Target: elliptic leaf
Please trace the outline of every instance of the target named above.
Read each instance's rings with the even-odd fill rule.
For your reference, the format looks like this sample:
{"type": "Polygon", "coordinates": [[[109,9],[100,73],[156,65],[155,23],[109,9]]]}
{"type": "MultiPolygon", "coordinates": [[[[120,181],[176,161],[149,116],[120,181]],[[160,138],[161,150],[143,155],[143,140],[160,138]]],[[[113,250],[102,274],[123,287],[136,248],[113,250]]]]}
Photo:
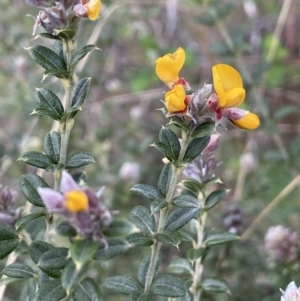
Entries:
{"type": "Polygon", "coordinates": [[[133,231],[134,226],[126,219],[114,219],[109,226],[109,227],[104,230],[103,229],[103,234],[107,236],[112,237],[125,236],[129,234],[133,231]]]}
{"type": "Polygon", "coordinates": [[[39,106],[39,108],[45,109],[51,111],[56,116],[61,117],[64,112],[64,108],[60,100],[54,92],[48,89],[44,88],[40,88],[36,90],[36,100],[39,106]]]}
{"type": "Polygon", "coordinates": [[[32,268],[25,264],[16,262],[6,266],[1,273],[9,277],[16,278],[30,278],[36,276],[36,274],[32,269],[32,268]]]}
{"type": "Polygon", "coordinates": [[[89,164],[95,162],[91,155],[82,152],[78,152],[70,156],[68,160],[66,165],[66,169],[78,168],[89,164]]]}
{"type": "Polygon", "coordinates": [[[89,52],[95,49],[99,49],[94,45],[87,45],[83,47],[79,52],[75,54],[74,58],[72,60],[70,68],[72,70],[74,69],[81,59],[85,57],[89,52]]]}
{"type": "Polygon", "coordinates": [[[48,184],[46,183],[44,179],[39,176],[35,174],[28,174],[24,176],[23,177],[20,182],[21,189],[24,195],[29,202],[36,206],[41,207],[45,207],[45,206],[38,192],[37,193],[37,188],[40,187],[45,188],[43,187],[49,188],[48,184]]]}
{"type": "Polygon", "coordinates": [[[153,245],[153,241],[152,236],[148,235],[150,234],[140,233],[133,233],[133,234],[126,236],[126,240],[131,244],[138,246],[148,246],[153,245]]]}
{"type": "Polygon", "coordinates": [[[214,245],[221,244],[236,240],[239,238],[238,236],[232,233],[228,232],[223,232],[225,233],[217,233],[209,235],[206,239],[204,243],[207,245],[205,246],[210,246],[214,245]]]}
{"type": "Polygon", "coordinates": [[[63,58],[62,58],[55,52],[49,48],[39,45],[38,45],[28,48],[30,56],[40,65],[47,71],[55,70],[66,69],[66,66],[63,58]]]}
{"type": "Polygon", "coordinates": [[[129,216],[129,220],[134,223],[137,227],[146,233],[151,234],[155,231],[155,220],[149,209],[143,206],[136,206],[131,212],[129,216]]]}
{"type": "Polygon", "coordinates": [[[225,280],[218,278],[207,278],[202,281],[201,286],[202,289],[207,291],[222,292],[227,292],[229,291],[229,287],[227,282],[225,280]]]}
{"type": "Polygon", "coordinates": [[[176,135],[173,131],[168,128],[164,127],[160,130],[159,137],[159,141],[167,146],[167,147],[170,151],[172,156],[172,159],[177,160],[180,152],[181,146],[177,136],[176,135]]]}
{"type": "Polygon", "coordinates": [[[191,136],[193,138],[200,138],[204,137],[209,136],[215,132],[215,123],[211,122],[204,122],[196,127],[193,132],[191,136]]]}
{"type": "Polygon", "coordinates": [[[221,189],[214,191],[206,198],[205,203],[205,210],[208,210],[212,208],[221,201],[226,196],[227,192],[227,190],[225,189],[221,189]]]}
{"type": "Polygon", "coordinates": [[[28,151],[30,152],[26,152],[20,157],[19,157],[18,161],[21,161],[27,164],[40,168],[45,169],[50,165],[54,163],[52,159],[46,155],[43,154],[39,152],[33,151],[28,151]]]}
{"type": "Polygon", "coordinates": [[[186,288],[184,284],[181,279],[178,278],[170,275],[166,275],[156,279],[151,288],[151,292],[157,295],[159,295],[169,297],[178,297],[183,296],[187,293],[186,288]]]}
{"type": "Polygon", "coordinates": [[[179,258],[175,258],[177,259],[173,259],[167,269],[168,271],[168,272],[172,273],[183,274],[183,273],[192,274],[193,272],[193,270],[190,263],[187,259],[179,258]]]}
{"type": "Polygon", "coordinates": [[[176,230],[183,227],[186,224],[192,219],[196,217],[200,211],[200,209],[196,208],[174,208],[168,215],[166,219],[165,226],[165,230],[176,230]]]}
{"type": "Polygon", "coordinates": [[[75,301],[103,301],[102,295],[99,286],[95,281],[94,279],[88,277],[88,278],[83,279],[76,287],[73,293],[73,297],[75,301]]]}
{"type": "Polygon", "coordinates": [[[150,201],[157,201],[157,200],[161,201],[162,199],[162,198],[159,192],[152,186],[144,184],[135,184],[131,189],[133,192],[141,196],[150,201]]]}
{"type": "Polygon", "coordinates": [[[66,295],[66,292],[61,285],[60,280],[61,279],[56,279],[58,280],[52,280],[45,283],[40,287],[35,296],[35,297],[34,301],[59,301],[63,299],[66,295]]]}
{"type": "Polygon", "coordinates": [[[61,144],[61,137],[59,133],[54,131],[50,131],[52,132],[47,133],[44,140],[44,150],[46,155],[50,157],[53,161],[55,163],[59,163],[61,144]]]}
{"type": "Polygon", "coordinates": [[[33,220],[35,220],[40,217],[45,216],[45,213],[41,212],[39,213],[35,213],[29,214],[20,218],[15,224],[15,227],[17,230],[24,225],[33,220]]]}
{"type": "Polygon", "coordinates": [[[172,165],[173,164],[169,163],[164,166],[159,178],[158,183],[158,189],[161,194],[165,197],[166,197],[168,191],[172,176],[172,165]]]}
{"type": "MultiPolygon", "coordinates": [[[[140,264],[138,268],[138,270],[137,277],[140,284],[144,287],[145,287],[146,280],[147,274],[151,260],[151,255],[150,255],[146,257],[145,257],[140,264]]],[[[155,273],[156,273],[161,263],[161,258],[159,257],[156,264],[155,273]]]]}
{"type": "Polygon", "coordinates": [[[61,248],[54,248],[47,251],[40,256],[38,264],[39,267],[44,270],[55,269],[61,269],[65,267],[68,261],[67,257],[68,255],[69,250],[66,248],[59,247],[61,248]]]}
{"type": "Polygon", "coordinates": [[[86,263],[91,259],[97,250],[99,246],[99,243],[89,239],[80,239],[82,240],[77,240],[72,244],[71,249],[71,256],[75,263],[85,264],[86,263]]]}
{"type": "Polygon", "coordinates": [[[100,260],[102,261],[110,259],[125,253],[129,248],[130,246],[127,242],[127,241],[120,239],[107,239],[108,246],[106,247],[104,247],[104,245],[97,251],[93,257],[96,260],[100,260]]]}
{"type": "Polygon", "coordinates": [[[207,137],[196,138],[191,141],[187,148],[183,161],[187,163],[189,163],[193,161],[194,159],[200,155],[209,142],[210,140],[210,136],[205,136],[207,137]]]}
{"type": "Polygon", "coordinates": [[[195,208],[200,209],[201,207],[199,202],[198,199],[190,195],[186,194],[187,195],[180,195],[173,199],[171,203],[175,206],[177,207],[186,208],[195,208]]]}
{"type": "Polygon", "coordinates": [[[182,238],[179,232],[174,230],[172,231],[166,231],[162,233],[157,233],[154,238],[161,242],[167,245],[174,246],[178,246],[180,243],[182,239],[182,238]]]}
{"type": "Polygon", "coordinates": [[[77,108],[81,107],[85,99],[89,89],[91,79],[89,78],[84,78],[80,80],[79,80],[75,86],[73,91],[72,94],[71,102],[72,106],[77,108]]]}
{"type": "Polygon", "coordinates": [[[2,259],[6,257],[9,254],[18,246],[19,242],[19,238],[18,234],[14,229],[0,225],[0,259],[2,259]]]}
{"type": "Polygon", "coordinates": [[[133,278],[126,276],[114,276],[116,277],[111,277],[105,280],[103,284],[106,288],[114,292],[123,294],[128,295],[133,291],[139,291],[140,289],[139,285],[133,278]]]}

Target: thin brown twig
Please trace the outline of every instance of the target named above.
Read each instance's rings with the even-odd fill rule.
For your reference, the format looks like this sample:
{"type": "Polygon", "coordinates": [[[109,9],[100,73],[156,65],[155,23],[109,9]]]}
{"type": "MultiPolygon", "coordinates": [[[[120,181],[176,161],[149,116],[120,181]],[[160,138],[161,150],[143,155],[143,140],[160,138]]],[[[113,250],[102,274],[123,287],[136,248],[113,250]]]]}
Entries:
{"type": "Polygon", "coordinates": [[[245,231],[241,237],[241,240],[245,240],[249,238],[254,231],[258,226],[263,219],[289,194],[292,190],[300,184],[300,174],[299,174],[269,203],[267,207],[265,207],[263,211],[259,214],[245,231]]]}

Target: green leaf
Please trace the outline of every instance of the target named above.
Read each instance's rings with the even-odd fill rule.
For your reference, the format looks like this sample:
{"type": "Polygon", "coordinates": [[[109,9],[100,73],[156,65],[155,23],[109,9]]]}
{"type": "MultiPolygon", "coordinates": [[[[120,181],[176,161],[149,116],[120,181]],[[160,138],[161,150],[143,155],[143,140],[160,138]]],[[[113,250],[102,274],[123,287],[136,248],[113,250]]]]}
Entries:
{"type": "Polygon", "coordinates": [[[58,78],[64,79],[68,79],[70,75],[70,71],[61,69],[59,70],[52,70],[46,71],[44,72],[43,81],[46,77],[50,76],[54,76],[58,78]]]}
{"type": "Polygon", "coordinates": [[[154,200],[151,204],[151,213],[160,211],[161,209],[165,208],[168,204],[168,202],[159,200],[155,201],[154,200]]]}
{"type": "Polygon", "coordinates": [[[131,189],[131,191],[149,200],[150,201],[162,201],[162,199],[160,193],[152,186],[151,186],[144,184],[135,184],[131,189]]]}
{"type": "Polygon", "coordinates": [[[200,209],[196,208],[174,208],[168,215],[166,219],[165,226],[165,230],[176,230],[183,227],[185,225],[192,219],[196,217],[200,211],[200,209]]]}
{"type": "Polygon", "coordinates": [[[169,118],[170,121],[168,125],[174,124],[174,125],[178,127],[184,131],[188,131],[189,129],[188,125],[185,122],[181,117],[175,116],[173,116],[169,118]]]}
{"type": "Polygon", "coordinates": [[[56,231],[59,235],[64,236],[71,237],[75,237],[77,234],[76,229],[69,224],[70,223],[66,221],[62,221],[56,228],[56,231]]]}
{"type": "Polygon", "coordinates": [[[182,239],[182,238],[179,232],[174,230],[172,231],[166,231],[162,233],[157,233],[154,238],[161,242],[167,245],[174,246],[178,246],[180,243],[182,239]]]}
{"type": "Polygon", "coordinates": [[[61,285],[60,280],[61,279],[59,279],[55,280],[49,281],[43,284],[36,293],[34,301],[59,301],[66,297],[66,292],[61,285]]]}
{"type": "Polygon", "coordinates": [[[36,290],[36,283],[35,279],[31,278],[30,277],[23,287],[21,291],[19,301],[31,301],[35,298],[34,297],[36,290]]]}
{"type": "Polygon", "coordinates": [[[54,131],[50,131],[52,132],[47,133],[44,140],[44,151],[46,155],[52,159],[54,163],[58,163],[60,158],[61,141],[61,137],[59,133],[54,131]]]}
{"type": "Polygon", "coordinates": [[[193,270],[190,263],[187,259],[179,258],[175,258],[177,259],[173,259],[167,269],[168,272],[172,273],[181,274],[185,273],[186,274],[193,274],[193,270]]]}
{"type": "Polygon", "coordinates": [[[129,248],[130,246],[127,242],[127,241],[120,239],[107,239],[108,246],[106,247],[103,246],[103,247],[96,252],[93,258],[96,260],[100,260],[102,261],[110,259],[125,253],[129,248]]]}
{"type": "Polygon", "coordinates": [[[47,71],[66,69],[66,66],[63,58],[62,58],[55,52],[49,48],[40,45],[36,45],[34,46],[29,48],[29,53],[32,58],[47,71]]]}
{"type": "Polygon", "coordinates": [[[207,137],[196,138],[191,141],[187,148],[183,161],[187,163],[189,163],[193,161],[194,159],[200,155],[209,142],[210,140],[210,136],[205,136],[207,137]]]}
{"type": "Polygon", "coordinates": [[[153,296],[152,294],[148,292],[149,293],[145,293],[138,291],[133,291],[130,293],[130,297],[129,301],[151,301],[153,296]]]}
{"type": "Polygon", "coordinates": [[[189,249],[187,253],[187,257],[190,261],[194,262],[197,259],[201,257],[202,257],[206,256],[207,248],[200,247],[202,248],[194,249],[189,249]]]}
{"type": "Polygon", "coordinates": [[[50,165],[54,163],[52,159],[46,155],[43,154],[35,151],[28,151],[30,152],[25,152],[18,160],[30,165],[40,168],[45,169],[50,165]]]}
{"type": "Polygon", "coordinates": [[[203,280],[201,284],[201,288],[206,291],[223,292],[229,292],[229,288],[228,284],[225,280],[218,278],[207,278],[203,280]]]}
{"type": "Polygon", "coordinates": [[[37,108],[35,109],[34,109],[32,113],[31,114],[31,115],[36,114],[41,115],[48,116],[52,118],[54,120],[60,121],[61,119],[62,118],[55,113],[54,112],[47,109],[41,108],[37,108]]]}
{"type": "Polygon", "coordinates": [[[205,246],[210,246],[214,245],[221,244],[236,240],[239,238],[238,236],[229,232],[225,232],[223,233],[217,233],[209,235],[204,242],[207,245],[205,246]]]}
{"type": "Polygon", "coordinates": [[[37,264],[38,264],[39,260],[42,255],[43,254],[48,251],[54,249],[54,247],[50,244],[46,242],[37,240],[33,242],[32,242],[29,247],[29,254],[32,260],[37,264]]]}
{"type": "Polygon", "coordinates": [[[44,179],[39,176],[35,174],[28,174],[24,176],[23,177],[20,182],[21,189],[24,195],[29,202],[36,206],[41,207],[45,207],[45,206],[37,190],[38,187],[47,188],[49,188],[48,184],[46,183],[44,179]]]}
{"type": "Polygon", "coordinates": [[[197,181],[192,179],[186,179],[182,181],[181,185],[184,189],[182,191],[186,192],[191,195],[192,195],[196,198],[198,197],[199,193],[200,192],[204,189],[204,185],[197,181]]]}
{"type": "Polygon", "coordinates": [[[190,195],[179,195],[173,199],[171,203],[175,206],[177,207],[184,208],[195,208],[200,209],[201,207],[199,202],[198,199],[190,195]]]}
{"type": "Polygon", "coordinates": [[[178,278],[170,275],[165,275],[155,280],[151,288],[151,292],[157,295],[159,295],[169,297],[178,297],[183,296],[187,293],[186,288],[184,284],[181,279],[178,278]]]}
{"type": "Polygon", "coordinates": [[[143,206],[136,206],[131,212],[129,216],[129,220],[134,223],[137,227],[146,233],[151,234],[155,231],[155,220],[149,209],[143,206]]]}
{"type": "Polygon", "coordinates": [[[36,276],[36,274],[32,269],[32,268],[25,264],[16,262],[7,266],[6,265],[1,273],[9,277],[16,278],[30,278],[36,276]]]}
{"type": "Polygon", "coordinates": [[[77,268],[73,261],[69,261],[69,262],[65,268],[64,269],[61,278],[61,282],[64,289],[69,293],[72,288],[79,282],[86,273],[87,271],[88,265],[84,265],[80,268],[77,268]]]}
{"type": "Polygon", "coordinates": [[[66,169],[78,168],[89,164],[95,162],[91,155],[88,154],[83,152],[79,152],[70,156],[68,160],[66,165],[66,169]]]}
{"type": "Polygon", "coordinates": [[[73,172],[72,177],[77,184],[78,184],[82,181],[86,182],[86,175],[84,171],[78,171],[74,173],[73,172]]]}
{"type": "Polygon", "coordinates": [[[196,242],[197,238],[194,234],[187,230],[182,228],[178,230],[182,237],[182,240],[185,241],[192,242],[196,242]]]}
{"type": "Polygon", "coordinates": [[[88,262],[93,256],[97,250],[99,246],[99,243],[87,238],[86,239],[76,240],[71,246],[71,256],[74,262],[77,263],[84,264],[88,262]]]}
{"type": "Polygon", "coordinates": [[[134,227],[133,226],[127,219],[114,219],[109,226],[109,227],[104,230],[103,229],[103,234],[106,236],[112,237],[125,236],[131,233],[132,232],[134,227]]]}
{"type": "Polygon", "coordinates": [[[36,90],[36,95],[35,93],[36,100],[39,106],[39,108],[45,109],[52,112],[58,119],[61,117],[64,112],[64,108],[60,100],[54,92],[48,89],[44,88],[40,88],[36,90]]]}
{"type": "Polygon", "coordinates": [[[128,295],[133,291],[139,291],[140,289],[139,285],[133,278],[126,276],[114,276],[116,277],[111,277],[105,280],[103,284],[106,288],[114,292],[123,294],[128,295]]]}
{"type": "Polygon", "coordinates": [[[17,230],[18,230],[23,226],[29,222],[37,219],[41,217],[46,215],[45,213],[41,212],[39,213],[35,213],[29,214],[20,218],[15,224],[16,231],[17,230]]]}
{"type": "Polygon", "coordinates": [[[72,28],[68,28],[68,27],[66,28],[58,29],[54,29],[54,33],[63,41],[65,41],[65,43],[67,43],[75,38],[76,34],[76,31],[72,28]]]}
{"type": "Polygon", "coordinates": [[[18,246],[19,242],[19,236],[17,232],[14,229],[0,225],[0,260],[4,258],[9,254],[18,246]]]}
{"type": "Polygon", "coordinates": [[[37,265],[44,271],[44,270],[57,269],[61,269],[65,267],[68,261],[67,257],[69,252],[67,248],[63,248],[62,247],[58,248],[54,248],[47,251],[43,253],[40,257],[37,265]]]}
{"type": "Polygon", "coordinates": [[[148,246],[153,245],[153,238],[149,234],[141,233],[135,233],[128,236],[126,236],[126,240],[131,244],[133,244],[137,246],[148,246]]]}
{"type": "Polygon", "coordinates": [[[103,301],[102,295],[98,285],[94,279],[88,277],[88,278],[83,279],[76,287],[73,293],[73,295],[74,301],[103,301]]]}
{"type": "Polygon", "coordinates": [[[161,194],[165,197],[166,197],[168,191],[172,176],[172,165],[171,163],[167,163],[169,164],[164,165],[163,169],[160,175],[158,182],[158,189],[161,194]]]}
{"type": "Polygon", "coordinates": [[[72,94],[71,101],[72,107],[80,108],[82,105],[85,99],[89,89],[91,79],[89,78],[84,78],[80,80],[79,80],[75,86],[73,91],[72,94]]]}
{"type": "Polygon", "coordinates": [[[159,141],[167,146],[167,147],[171,153],[172,157],[171,158],[175,160],[177,160],[180,152],[181,146],[179,142],[178,138],[175,133],[168,128],[164,127],[160,130],[159,135],[159,141]]]}
{"type": "Polygon", "coordinates": [[[166,145],[164,143],[160,142],[156,142],[151,145],[152,146],[153,146],[158,150],[164,154],[164,156],[168,158],[168,160],[174,162],[172,161],[176,160],[173,156],[171,149],[166,145]]]}
{"type": "Polygon", "coordinates": [[[227,190],[225,189],[220,189],[213,192],[206,198],[205,203],[205,210],[208,210],[212,208],[221,201],[226,196],[227,192],[227,190]]]}
{"type": "MultiPolygon", "coordinates": [[[[144,287],[145,287],[147,274],[151,260],[151,255],[150,255],[146,257],[145,257],[140,264],[138,268],[137,277],[140,284],[144,287]]],[[[159,267],[161,263],[161,258],[159,257],[156,264],[154,276],[159,268],[159,267]]]]}
{"type": "Polygon", "coordinates": [[[193,138],[200,138],[204,137],[209,136],[215,132],[215,123],[211,122],[204,122],[196,127],[193,131],[192,135],[190,136],[193,138]]]}
{"type": "Polygon", "coordinates": [[[71,70],[75,70],[74,69],[81,59],[85,57],[89,52],[95,49],[99,49],[94,45],[87,45],[83,47],[79,52],[75,54],[74,58],[72,60],[70,67],[71,70]]]}

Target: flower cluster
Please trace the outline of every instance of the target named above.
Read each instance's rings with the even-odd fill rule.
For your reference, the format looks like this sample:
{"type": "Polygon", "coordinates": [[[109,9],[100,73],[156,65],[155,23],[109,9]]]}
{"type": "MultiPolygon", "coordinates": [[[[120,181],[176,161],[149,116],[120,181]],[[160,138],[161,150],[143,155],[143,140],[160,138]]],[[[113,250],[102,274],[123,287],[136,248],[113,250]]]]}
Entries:
{"type": "Polygon", "coordinates": [[[277,225],[269,228],[265,236],[265,248],[271,255],[275,260],[280,261],[288,261],[288,262],[296,260],[298,252],[299,246],[299,237],[297,232],[293,232],[289,229],[281,225],[277,225]]]}
{"type": "Polygon", "coordinates": [[[79,22],[77,17],[88,18],[93,21],[99,17],[101,10],[102,5],[100,0],[61,0],[57,1],[43,0],[26,0],[27,3],[35,6],[41,8],[39,14],[37,15],[33,33],[35,34],[36,28],[40,25],[48,32],[52,34],[57,30],[65,28],[75,28],[79,22]]]}
{"type": "Polygon", "coordinates": [[[290,282],[285,291],[284,291],[280,289],[282,294],[281,301],[300,301],[300,287],[297,288],[297,287],[294,281],[290,282]]]}
{"type": "Polygon", "coordinates": [[[15,203],[15,192],[10,190],[7,186],[3,188],[0,184],[0,224],[6,226],[13,226],[15,222],[19,219],[20,215],[20,208],[16,208],[15,203]]]}
{"type": "Polygon", "coordinates": [[[217,164],[214,157],[214,153],[218,147],[219,135],[213,134],[211,138],[209,143],[203,151],[200,156],[199,156],[190,164],[186,168],[183,173],[186,177],[194,180],[202,184],[206,183],[216,175],[214,174],[217,164]]]}
{"type": "Polygon", "coordinates": [[[211,93],[211,85],[204,85],[199,103],[199,91],[195,93],[191,93],[190,87],[187,81],[183,78],[179,78],[179,73],[183,66],[185,59],[185,52],[182,48],[178,48],[173,54],[167,54],[161,57],[156,60],[156,75],[171,89],[165,95],[165,105],[170,115],[190,115],[194,120],[196,115],[200,116],[202,108],[207,108],[215,113],[215,119],[217,123],[223,116],[227,118],[236,126],[242,129],[252,130],[258,127],[260,123],[259,117],[251,112],[238,108],[244,101],[246,94],[241,76],[233,67],[224,64],[220,64],[213,66],[212,71],[213,81],[215,93],[211,93]],[[195,115],[195,112],[191,113],[193,107],[197,107],[198,111],[195,115]],[[206,91],[203,96],[203,90],[206,91]]]}
{"type": "Polygon", "coordinates": [[[62,173],[60,193],[49,188],[38,188],[38,191],[49,213],[55,213],[67,219],[72,226],[76,229],[78,233],[86,237],[91,237],[96,240],[103,239],[102,230],[106,228],[111,223],[112,217],[111,213],[104,205],[102,199],[103,188],[96,193],[88,188],[80,188],[71,175],[64,171],[62,173]]]}

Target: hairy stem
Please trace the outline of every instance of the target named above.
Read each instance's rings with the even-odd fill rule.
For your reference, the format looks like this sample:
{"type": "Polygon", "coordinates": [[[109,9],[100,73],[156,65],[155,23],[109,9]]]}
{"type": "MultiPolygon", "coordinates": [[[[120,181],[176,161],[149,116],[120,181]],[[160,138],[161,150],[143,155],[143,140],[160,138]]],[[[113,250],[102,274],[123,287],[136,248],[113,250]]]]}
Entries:
{"type": "MultiPolygon", "coordinates": [[[[166,218],[171,208],[170,202],[172,201],[176,188],[178,182],[184,167],[176,167],[174,164],[172,167],[172,176],[168,192],[166,197],[166,201],[167,201],[169,205],[161,210],[160,211],[160,215],[157,229],[157,233],[163,232],[166,218]]],[[[145,291],[146,292],[150,291],[153,279],[155,272],[160,250],[162,243],[156,240],[152,247],[151,259],[146,278],[145,291]]],[[[187,133],[183,132],[182,135],[182,145],[178,159],[178,162],[182,160],[186,151],[187,147],[189,143],[190,137],[187,133]]]]}

